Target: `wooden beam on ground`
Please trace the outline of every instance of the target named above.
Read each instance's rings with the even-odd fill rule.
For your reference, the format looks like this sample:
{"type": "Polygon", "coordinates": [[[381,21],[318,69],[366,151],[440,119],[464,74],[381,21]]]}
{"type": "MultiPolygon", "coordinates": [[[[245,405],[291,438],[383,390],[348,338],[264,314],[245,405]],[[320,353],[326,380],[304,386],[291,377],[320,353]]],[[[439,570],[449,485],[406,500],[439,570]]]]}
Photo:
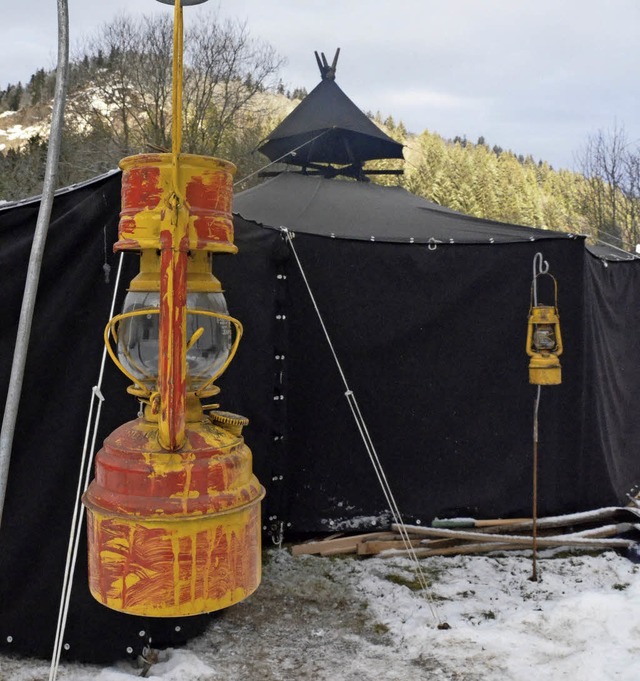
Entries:
{"type": "Polygon", "coordinates": [[[335,555],[340,552],[349,553],[355,553],[358,543],[362,541],[389,538],[397,538],[397,534],[385,531],[336,538],[316,541],[312,541],[292,546],[292,554],[297,555],[310,554],[335,555]]]}
{"type": "MultiPolygon", "coordinates": [[[[360,542],[357,546],[357,555],[376,555],[383,551],[396,549],[401,550],[408,550],[407,544],[403,541],[399,539],[394,540],[377,540],[360,542]]],[[[410,545],[415,548],[421,546],[422,539],[415,539],[410,541],[410,545]]]]}
{"type": "MultiPolygon", "coordinates": [[[[626,507],[606,507],[589,511],[539,518],[537,522],[537,529],[552,529],[605,521],[615,516],[640,518],[640,508],[626,507]]],[[[469,522],[472,521],[479,531],[500,534],[505,533],[531,531],[533,527],[533,521],[529,519],[519,520],[505,520],[501,522],[497,519],[485,521],[460,518],[460,529],[470,528],[469,522]]],[[[456,529],[453,525],[457,519],[452,519],[439,522],[447,529],[456,529]]],[[[418,532],[425,526],[404,525],[408,530],[418,532]]]]}
{"type": "MultiPolygon", "coordinates": [[[[506,535],[439,528],[430,528],[422,527],[420,534],[431,537],[450,538],[479,543],[484,542],[499,542],[507,544],[516,544],[520,546],[533,547],[533,537],[525,535],[506,535]]],[[[546,548],[564,546],[591,548],[625,548],[637,542],[624,539],[603,539],[574,534],[543,537],[537,539],[537,547],[546,548]]],[[[405,530],[410,528],[406,525],[405,530]]],[[[413,532],[415,527],[411,526],[413,532]]]]}

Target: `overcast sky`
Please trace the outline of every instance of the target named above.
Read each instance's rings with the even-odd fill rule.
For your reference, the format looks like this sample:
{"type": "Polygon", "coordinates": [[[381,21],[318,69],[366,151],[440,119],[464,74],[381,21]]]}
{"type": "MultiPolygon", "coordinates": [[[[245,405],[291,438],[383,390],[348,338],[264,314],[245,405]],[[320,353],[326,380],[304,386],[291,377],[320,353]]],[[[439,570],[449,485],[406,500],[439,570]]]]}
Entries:
{"type": "MultiPolygon", "coordinates": [[[[337,47],[341,48],[336,81],[360,108],[401,119],[412,133],[428,129],[447,137],[464,134],[473,142],[482,134],[488,143],[549,161],[555,167],[575,167],[574,159],[590,133],[623,125],[631,142],[640,140],[640,1],[634,0],[377,0],[211,0],[202,6],[185,8],[185,21],[193,21],[218,9],[222,15],[246,21],[251,34],[270,42],[288,62],[281,74],[286,87],[305,86],[309,91],[320,81],[313,50],[325,52],[330,61],[337,47]]],[[[2,0],[2,40],[0,44],[0,86],[27,80],[38,67],[54,68],[57,36],[56,0],[2,0]]],[[[171,7],[152,0],[69,0],[71,42],[92,34],[122,10],[133,14],[171,12],[171,7]]]]}

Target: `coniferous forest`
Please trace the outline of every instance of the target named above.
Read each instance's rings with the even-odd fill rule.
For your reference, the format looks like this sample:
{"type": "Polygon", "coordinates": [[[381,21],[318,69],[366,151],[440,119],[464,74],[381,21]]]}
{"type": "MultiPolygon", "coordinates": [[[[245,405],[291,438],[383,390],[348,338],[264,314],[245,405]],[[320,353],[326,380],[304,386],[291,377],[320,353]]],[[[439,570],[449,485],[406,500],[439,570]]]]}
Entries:
{"type": "MultiPolygon", "coordinates": [[[[523,150],[504,150],[494,141],[443,138],[434,131],[410,132],[391,116],[370,115],[386,133],[405,145],[405,161],[370,161],[372,168],[404,168],[404,175],[374,176],[373,181],[400,186],[441,205],[481,218],[584,234],[630,251],[640,242],[640,147],[628,141],[623,127],[593,133],[577,151],[578,171],[554,170],[546,161],[534,159],[523,150]]],[[[123,14],[85,41],[82,53],[72,58],[58,185],[67,186],[115,168],[122,157],[135,153],[170,150],[171,51],[172,29],[170,18],[144,17],[135,20],[123,14]]],[[[283,60],[271,46],[251,36],[245,23],[219,20],[215,13],[186,34],[183,151],[229,158],[238,166],[239,191],[260,181],[256,172],[268,162],[254,149],[306,94],[303,88],[286,89],[279,76],[283,60]]],[[[0,143],[11,128],[11,143],[0,144],[0,200],[15,200],[38,194],[42,186],[55,73],[39,69],[26,84],[10,84],[0,91],[0,143]]]]}

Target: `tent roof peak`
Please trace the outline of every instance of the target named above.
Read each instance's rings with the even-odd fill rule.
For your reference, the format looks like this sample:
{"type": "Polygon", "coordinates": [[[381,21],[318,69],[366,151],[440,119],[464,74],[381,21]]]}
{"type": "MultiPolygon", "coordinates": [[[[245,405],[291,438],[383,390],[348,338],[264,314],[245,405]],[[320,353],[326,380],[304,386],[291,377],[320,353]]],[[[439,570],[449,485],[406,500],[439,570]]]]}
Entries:
{"type": "Polygon", "coordinates": [[[319,56],[318,51],[314,51],[315,56],[321,75],[321,80],[335,80],[337,64],[340,52],[340,48],[338,47],[334,56],[333,62],[330,66],[323,51],[319,56]]]}
{"type": "MultiPolygon", "coordinates": [[[[265,139],[257,149],[272,161],[300,167],[301,171],[332,177],[343,175],[366,181],[366,174],[402,174],[401,169],[377,170],[363,170],[365,161],[385,159],[403,159],[403,145],[389,136],[380,128],[343,92],[335,81],[336,69],[340,51],[338,47],[331,64],[323,53],[314,52],[321,76],[321,81],[265,139]]],[[[272,175],[278,172],[269,171],[261,175],[272,175]]]]}

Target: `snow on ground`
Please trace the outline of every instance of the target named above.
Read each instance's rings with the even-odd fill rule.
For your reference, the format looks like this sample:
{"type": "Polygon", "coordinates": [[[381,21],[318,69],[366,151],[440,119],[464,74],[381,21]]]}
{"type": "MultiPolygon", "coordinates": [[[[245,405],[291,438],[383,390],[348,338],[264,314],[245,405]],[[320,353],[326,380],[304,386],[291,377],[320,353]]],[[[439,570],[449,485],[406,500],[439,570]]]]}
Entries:
{"type": "MultiPolygon", "coordinates": [[[[146,678],[152,681],[216,681],[220,680],[269,681],[313,680],[318,681],[634,681],[640,678],[640,567],[610,551],[596,556],[545,552],[538,561],[538,582],[531,582],[531,559],[526,553],[422,559],[420,563],[429,585],[429,599],[416,586],[416,567],[406,558],[322,558],[314,556],[292,557],[287,549],[266,550],[263,583],[255,594],[211,622],[208,632],[182,650],[164,650],[146,678]],[[437,622],[449,624],[450,629],[438,629],[437,622]]],[[[60,667],[59,681],[130,681],[141,673],[128,661],[108,668],[66,663],[60,667]]],[[[46,662],[0,657],[0,681],[47,681],[49,666],[46,662]]]]}

